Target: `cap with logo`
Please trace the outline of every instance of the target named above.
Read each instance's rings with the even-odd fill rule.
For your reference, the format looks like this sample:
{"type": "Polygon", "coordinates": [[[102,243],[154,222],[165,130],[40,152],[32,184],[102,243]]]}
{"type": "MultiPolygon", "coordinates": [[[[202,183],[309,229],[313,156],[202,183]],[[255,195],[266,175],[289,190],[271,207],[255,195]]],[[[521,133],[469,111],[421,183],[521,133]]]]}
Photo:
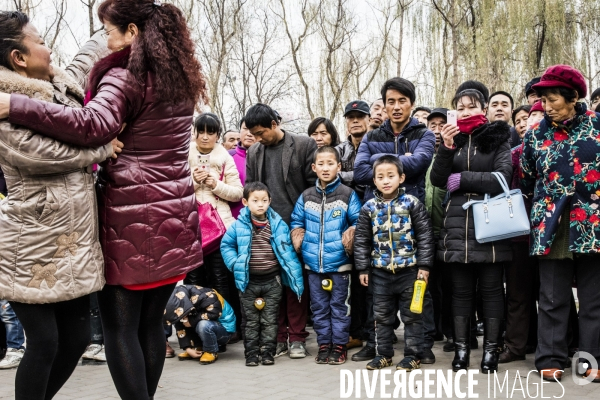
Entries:
{"type": "Polygon", "coordinates": [[[370,116],[370,108],[367,102],[360,100],[356,100],[350,102],[346,105],[344,115],[342,116],[346,117],[349,113],[353,111],[357,111],[359,112],[370,116]]]}

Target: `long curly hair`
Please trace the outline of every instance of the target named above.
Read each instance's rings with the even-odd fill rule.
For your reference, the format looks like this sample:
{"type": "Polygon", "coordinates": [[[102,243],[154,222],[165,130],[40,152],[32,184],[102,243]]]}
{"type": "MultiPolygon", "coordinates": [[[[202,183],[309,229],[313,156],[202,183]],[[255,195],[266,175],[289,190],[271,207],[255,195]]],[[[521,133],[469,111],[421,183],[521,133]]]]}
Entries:
{"type": "Polygon", "coordinates": [[[98,15],[101,22],[107,21],[116,26],[121,33],[125,32],[129,24],[134,23],[138,28],[139,34],[132,43],[127,68],[139,83],[143,85],[147,73],[152,72],[155,76],[156,92],[164,101],[174,103],[184,100],[189,100],[195,103],[201,100],[204,104],[208,103],[206,80],[200,63],[195,56],[195,46],[193,42],[184,16],[176,6],[169,4],[162,4],[154,0],[106,0],[98,7],[98,15]]]}

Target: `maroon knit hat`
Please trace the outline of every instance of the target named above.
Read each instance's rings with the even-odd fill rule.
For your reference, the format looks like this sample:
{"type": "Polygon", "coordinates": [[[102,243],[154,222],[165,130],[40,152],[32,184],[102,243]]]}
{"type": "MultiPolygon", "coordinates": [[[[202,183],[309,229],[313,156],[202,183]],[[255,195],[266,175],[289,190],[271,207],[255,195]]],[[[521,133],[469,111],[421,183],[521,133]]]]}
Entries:
{"type": "Polygon", "coordinates": [[[532,112],[539,111],[543,112],[545,111],[540,100],[537,100],[533,105],[530,110],[529,114],[530,116],[532,112]]]}
{"type": "Polygon", "coordinates": [[[583,75],[576,69],[567,65],[555,65],[547,68],[547,69],[542,76],[540,82],[532,86],[533,89],[539,89],[547,87],[564,87],[576,90],[580,98],[584,98],[587,94],[587,86],[583,75]]]}

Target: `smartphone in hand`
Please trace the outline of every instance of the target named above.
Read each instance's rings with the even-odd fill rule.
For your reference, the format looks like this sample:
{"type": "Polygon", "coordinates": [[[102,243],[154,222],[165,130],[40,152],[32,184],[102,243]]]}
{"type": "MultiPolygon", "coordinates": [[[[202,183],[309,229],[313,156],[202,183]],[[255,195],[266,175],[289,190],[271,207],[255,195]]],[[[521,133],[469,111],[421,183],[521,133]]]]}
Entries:
{"type": "Polygon", "coordinates": [[[448,110],[447,113],[447,124],[457,126],[457,111],[455,110],[448,110]]]}
{"type": "Polygon", "coordinates": [[[198,168],[201,172],[202,171],[210,172],[210,154],[202,155],[204,154],[199,154],[198,157],[198,168]]]}

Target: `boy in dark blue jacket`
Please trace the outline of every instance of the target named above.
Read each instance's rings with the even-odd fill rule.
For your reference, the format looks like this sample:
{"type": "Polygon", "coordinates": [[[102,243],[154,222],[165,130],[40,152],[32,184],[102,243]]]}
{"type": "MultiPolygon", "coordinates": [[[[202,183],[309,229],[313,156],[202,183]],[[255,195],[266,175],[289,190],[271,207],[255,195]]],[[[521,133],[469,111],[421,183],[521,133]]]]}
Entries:
{"type": "Polygon", "coordinates": [[[359,198],[352,189],[342,184],[337,174],[341,169],[339,154],[334,147],[324,146],[316,151],[312,167],[318,177],[316,186],[303,192],[296,204],[292,216],[291,224],[294,247],[301,252],[308,274],[313,321],[319,347],[319,351],[315,361],[319,364],[343,364],[346,360],[346,344],[349,340],[350,314],[350,274],[353,263],[349,255],[352,251],[353,236],[361,205],[359,198]]]}
{"type": "Polygon", "coordinates": [[[394,350],[392,346],[394,317],[400,310],[401,318],[405,325],[405,341],[404,358],[396,367],[409,371],[419,368],[424,344],[423,319],[422,315],[410,311],[414,284],[416,279],[428,280],[429,268],[433,263],[435,247],[431,222],[425,207],[416,197],[404,193],[404,188],[400,187],[404,179],[402,163],[396,156],[387,155],[379,158],[374,164],[375,197],[365,203],[360,212],[356,230],[354,246],[356,268],[360,273],[361,284],[373,287],[373,309],[375,320],[376,357],[367,364],[367,369],[379,369],[392,365],[394,350]]]}
{"type": "Polygon", "coordinates": [[[246,321],[244,339],[246,366],[258,366],[260,356],[263,365],[274,365],[274,357],[277,343],[278,313],[283,291],[282,285],[289,286],[299,299],[304,289],[301,265],[291,243],[289,227],[276,212],[270,208],[271,198],[267,186],[259,182],[251,182],[245,186],[242,200],[245,207],[241,211],[237,221],[229,227],[221,242],[221,252],[227,268],[233,272],[236,286],[240,291],[240,301],[246,321]]]}

